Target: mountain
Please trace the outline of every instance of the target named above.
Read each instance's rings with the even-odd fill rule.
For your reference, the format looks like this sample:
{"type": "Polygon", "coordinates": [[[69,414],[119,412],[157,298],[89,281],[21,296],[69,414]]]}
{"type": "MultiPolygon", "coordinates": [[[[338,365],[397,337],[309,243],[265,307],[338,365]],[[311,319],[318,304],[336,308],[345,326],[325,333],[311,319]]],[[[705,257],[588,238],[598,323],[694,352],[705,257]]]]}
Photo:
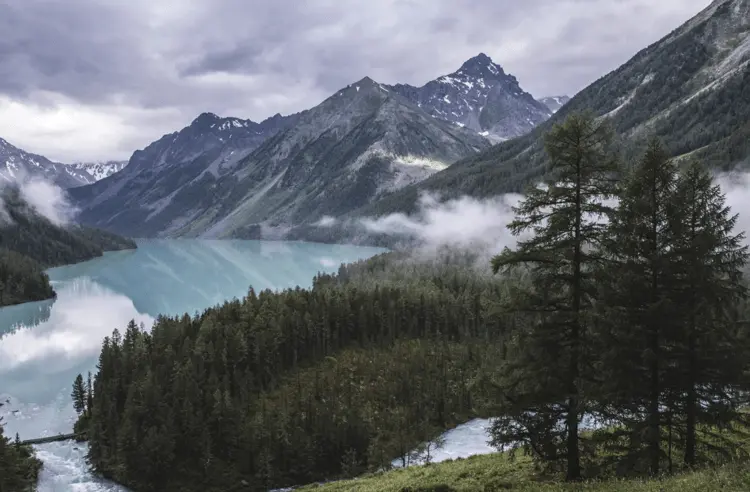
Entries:
{"type": "Polygon", "coordinates": [[[619,68],[602,77],[577,94],[547,121],[527,135],[498,145],[462,161],[416,185],[408,187],[357,211],[351,215],[378,215],[396,212],[414,212],[419,194],[425,191],[439,192],[446,198],[468,195],[484,197],[523,190],[524,186],[544,174],[546,159],[543,143],[544,133],[572,112],[590,110],[596,116],[607,120],[619,134],[634,144],[624,150],[630,158],[646,139],[652,135],[661,138],[671,154],[681,161],[687,158],[698,158],[712,168],[723,170],[750,166],[750,0],[721,0],[714,2],[686,23],[655,43],[641,51],[619,68]]]}
{"type": "Polygon", "coordinates": [[[23,199],[23,194],[13,182],[0,190],[0,306],[45,299],[53,297],[54,292],[43,269],[55,266],[83,261],[102,255],[104,251],[131,249],[138,247],[133,241],[107,232],[73,224],[61,225],[54,223],[23,199]]]}
{"type": "Polygon", "coordinates": [[[109,176],[123,169],[128,163],[128,161],[108,161],[104,162],[80,162],[68,165],[87,178],[86,184],[90,184],[109,176]]]}
{"type": "Polygon", "coordinates": [[[551,113],[555,113],[565,104],[570,100],[570,97],[563,95],[564,96],[559,96],[545,97],[538,100],[547,107],[551,113]]]}
{"type": "Polygon", "coordinates": [[[45,157],[27,152],[12,145],[0,137],[0,182],[13,182],[20,177],[29,178],[36,177],[43,178],[63,188],[70,188],[86,184],[90,178],[89,174],[63,164],[51,161],[45,157]]]}
{"type": "MultiPolygon", "coordinates": [[[[178,133],[166,136],[135,154],[126,169],[92,185],[70,190],[82,210],[79,219],[89,224],[134,236],[258,237],[260,229],[281,231],[292,225],[317,221],[327,215],[338,215],[366,204],[382,195],[426,178],[457,160],[489,147],[489,141],[473,132],[435,118],[397,93],[367,77],[337,92],[317,106],[278,123],[275,135],[266,138],[255,150],[247,151],[248,143],[235,136],[231,140],[221,136],[224,127],[232,128],[237,121],[203,113],[188,127],[178,133]]],[[[254,136],[251,132],[244,139],[249,142],[254,136]]]]}
{"type": "Polygon", "coordinates": [[[484,52],[466,61],[456,72],[442,76],[419,87],[403,84],[385,86],[390,90],[397,92],[435,117],[473,130],[495,141],[500,141],[526,134],[537,125],[550,117],[551,112],[548,107],[523,90],[514,76],[506,73],[501,66],[495,63],[484,52]]]}
{"type": "MultiPolygon", "coordinates": [[[[220,117],[212,113],[205,112],[201,114],[188,126],[177,132],[165,135],[142,150],[137,150],[122,170],[91,184],[69,191],[73,200],[84,206],[79,219],[96,223],[118,224],[146,219],[155,211],[172,203],[179,190],[196,182],[203,182],[207,179],[216,178],[224,173],[263,142],[296,120],[297,115],[283,116],[278,114],[259,123],[232,117],[220,117]],[[141,215],[147,210],[146,216],[141,215]]],[[[137,228],[132,228],[132,233],[145,234],[137,228]]],[[[180,196],[172,206],[179,206],[180,196]]],[[[158,228],[149,234],[159,232],[158,228]]]]}

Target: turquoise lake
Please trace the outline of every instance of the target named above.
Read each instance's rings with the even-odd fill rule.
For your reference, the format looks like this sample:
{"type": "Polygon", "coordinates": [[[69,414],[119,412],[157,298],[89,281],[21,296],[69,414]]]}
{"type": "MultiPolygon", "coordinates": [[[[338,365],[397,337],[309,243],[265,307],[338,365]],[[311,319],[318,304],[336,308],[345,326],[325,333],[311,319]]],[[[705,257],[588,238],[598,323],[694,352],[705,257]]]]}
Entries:
{"type": "MultiPolygon", "coordinates": [[[[251,285],[255,290],[309,287],[318,272],[335,272],[341,264],[367,258],[384,251],[380,248],[291,242],[212,240],[144,240],[138,242],[138,250],[107,253],[102,257],[79,264],[51,269],[48,273],[58,295],[56,300],[25,304],[0,309],[0,399],[6,434],[13,436],[16,432],[23,439],[70,432],[75,415],[70,397],[71,384],[77,374],[94,371],[102,340],[116,328],[122,331],[129,320],[134,319],[150,327],[156,315],[192,313],[245,294],[251,285]]],[[[97,479],[89,473],[85,461],[85,446],[66,442],[37,446],[38,454],[45,464],[38,491],[118,491],[124,489],[97,479]]]]}

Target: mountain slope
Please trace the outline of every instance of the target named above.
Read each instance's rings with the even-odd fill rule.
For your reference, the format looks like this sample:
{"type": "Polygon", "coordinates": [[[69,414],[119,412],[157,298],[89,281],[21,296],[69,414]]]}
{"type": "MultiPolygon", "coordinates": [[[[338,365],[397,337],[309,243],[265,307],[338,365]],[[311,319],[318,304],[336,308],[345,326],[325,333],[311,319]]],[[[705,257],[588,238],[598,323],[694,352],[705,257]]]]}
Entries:
{"type": "Polygon", "coordinates": [[[2,190],[1,196],[4,212],[0,228],[0,248],[11,250],[23,255],[39,263],[45,268],[55,266],[83,261],[102,255],[104,251],[128,249],[133,249],[137,246],[133,241],[108,232],[74,224],[63,226],[55,225],[22,199],[17,189],[12,186],[2,190]]]}
{"type": "MultiPolygon", "coordinates": [[[[361,206],[390,191],[421,180],[461,158],[488,147],[490,143],[478,134],[434,118],[401,96],[367,77],[335,93],[316,107],[296,115],[294,124],[264,141],[254,152],[231,154],[225,146],[210,147],[204,135],[212,120],[210,116],[202,115],[185,132],[202,140],[202,152],[189,146],[193,160],[186,159],[170,173],[159,173],[165,162],[135,155],[124,171],[88,187],[73,190],[73,195],[83,207],[80,218],[87,223],[131,235],[154,236],[258,237],[260,226],[283,229],[292,225],[316,221],[327,215],[339,215],[361,206]]],[[[170,136],[166,139],[179,139],[185,136],[170,136]]],[[[153,153],[150,146],[143,153],[153,153]]]]}
{"type": "Polygon", "coordinates": [[[499,141],[523,135],[540,123],[549,118],[551,112],[548,107],[523,90],[514,76],[505,73],[502,67],[493,62],[484,52],[466,61],[456,72],[438,78],[420,87],[402,84],[385,87],[400,94],[427,111],[433,116],[468,128],[499,141]]]}
{"type": "Polygon", "coordinates": [[[20,178],[41,178],[54,183],[63,188],[69,188],[85,184],[89,178],[87,173],[68,166],[64,164],[54,162],[42,156],[29,153],[12,145],[0,137],[0,182],[11,183],[20,178]]]}
{"type": "MultiPolygon", "coordinates": [[[[134,153],[125,168],[90,185],[70,190],[71,197],[83,207],[79,219],[85,222],[115,227],[133,221],[146,220],[151,213],[158,214],[161,208],[167,207],[181,188],[193,182],[199,182],[208,176],[217,177],[236,164],[264,141],[294,122],[299,115],[282,116],[278,114],[259,123],[230,117],[223,118],[211,113],[202,113],[188,126],[177,132],[165,135],[145,148],[134,153]]],[[[122,227],[129,234],[144,234],[139,228],[122,227]]]]}
{"type": "Polygon", "coordinates": [[[68,165],[81,174],[86,180],[86,184],[90,184],[105,178],[123,169],[128,163],[128,161],[108,161],[104,162],[80,162],[68,165]]]}
{"type": "Polygon", "coordinates": [[[416,185],[408,187],[358,211],[354,215],[377,215],[394,212],[411,212],[415,210],[418,196],[423,191],[436,191],[447,197],[470,195],[482,197],[523,190],[525,185],[543,174],[545,167],[543,135],[552,125],[562,120],[573,111],[590,110],[599,117],[608,119],[616,131],[636,143],[652,135],[661,137],[673,156],[698,157],[714,168],[723,169],[750,165],[750,0],[721,0],[713,3],[681,27],[637,54],[621,67],[601,78],[580,92],[549,120],[527,135],[496,146],[482,153],[468,158],[416,185]]]}

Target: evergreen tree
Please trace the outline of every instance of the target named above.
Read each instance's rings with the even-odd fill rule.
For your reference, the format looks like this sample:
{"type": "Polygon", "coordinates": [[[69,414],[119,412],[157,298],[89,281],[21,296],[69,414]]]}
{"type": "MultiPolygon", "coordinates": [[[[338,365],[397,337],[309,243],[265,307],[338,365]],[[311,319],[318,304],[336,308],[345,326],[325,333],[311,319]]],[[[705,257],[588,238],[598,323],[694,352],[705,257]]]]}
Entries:
{"type": "Polygon", "coordinates": [[[608,261],[600,265],[600,290],[602,310],[598,334],[602,357],[599,370],[604,376],[598,399],[615,407],[615,415],[609,415],[629,427],[632,434],[629,454],[639,454],[639,433],[644,429],[649,467],[652,474],[659,474],[661,451],[662,400],[666,391],[665,372],[668,366],[669,351],[679,326],[675,311],[676,264],[679,260],[675,252],[673,226],[676,218],[670,216],[675,192],[676,170],[659,141],[652,139],[642,159],[626,179],[616,214],[612,216],[606,240],[602,244],[602,251],[608,261]],[[642,429],[638,416],[646,412],[646,428],[642,429]]]}
{"type": "Polygon", "coordinates": [[[88,374],[86,386],[86,416],[90,418],[93,405],[93,389],[92,374],[89,370],[88,374]]]}
{"type": "Polygon", "coordinates": [[[519,240],[517,251],[506,250],[491,260],[494,273],[522,264],[530,267],[532,288],[519,297],[513,310],[533,313],[536,319],[523,340],[508,371],[506,418],[497,420],[494,432],[495,443],[511,442],[519,437],[530,440],[543,439],[552,451],[546,457],[556,459],[558,446],[563,445],[567,480],[581,479],[579,440],[579,426],[585,407],[582,378],[593,355],[589,350],[588,327],[595,291],[592,268],[599,260],[596,248],[602,241],[606,226],[602,219],[613,212],[606,201],[616,195],[615,174],[617,170],[616,161],[611,153],[611,134],[606,126],[596,122],[591,115],[574,114],[547,134],[546,144],[551,163],[550,177],[545,186],[533,187],[514,210],[517,218],[508,226],[513,235],[518,236],[528,231],[532,237],[519,240]],[[528,422],[526,435],[519,436],[517,423],[522,420],[528,422]]]}
{"type": "Polygon", "coordinates": [[[4,427],[2,421],[2,417],[0,417],[0,491],[5,492],[25,492],[32,489],[36,484],[38,475],[42,465],[40,461],[34,456],[31,446],[22,446],[17,434],[14,442],[4,435],[4,427]]]}
{"type": "Polygon", "coordinates": [[[74,381],[71,395],[73,402],[74,407],[78,415],[83,415],[87,408],[87,394],[82,375],[78,374],[74,381]]]}
{"type": "Polygon", "coordinates": [[[676,354],[678,366],[682,377],[677,385],[678,393],[684,396],[685,432],[685,465],[692,466],[696,464],[697,427],[699,423],[724,426],[743,418],[740,397],[747,388],[743,373],[750,355],[746,341],[740,336],[733,314],[734,307],[747,298],[747,291],[742,276],[748,257],[748,247],[743,245],[744,232],[734,232],[738,216],[726,205],[724,195],[707,170],[695,161],[679,177],[674,198],[676,243],[675,248],[680,268],[681,288],[677,295],[684,335],[678,340],[676,354]]]}

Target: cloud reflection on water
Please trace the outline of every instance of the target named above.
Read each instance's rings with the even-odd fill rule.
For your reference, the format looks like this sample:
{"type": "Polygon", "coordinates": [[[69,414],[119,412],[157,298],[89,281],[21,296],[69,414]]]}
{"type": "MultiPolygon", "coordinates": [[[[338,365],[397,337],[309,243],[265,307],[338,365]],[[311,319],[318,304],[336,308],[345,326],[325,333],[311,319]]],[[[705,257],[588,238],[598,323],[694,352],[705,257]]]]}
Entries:
{"type": "Polygon", "coordinates": [[[309,286],[314,275],[321,271],[335,271],[341,262],[349,262],[374,255],[383,249],[303,243],[287,243],[262,241],[178,240],[149,240],[139,242],[139,250],[111,253],[91,261],[48,270],[58,295],[57,300],[26,304],[0,309],[0,394],[10,394],[22,401],[44,404],[55,401],[62,392],[67,392],[76,374],[94,369],[102,340],[116,328],[122,331],[131,318],[149,328],[158,314],[192,313],[233,298],[244,296],[251,285],[257,290],[309,286]]]}

